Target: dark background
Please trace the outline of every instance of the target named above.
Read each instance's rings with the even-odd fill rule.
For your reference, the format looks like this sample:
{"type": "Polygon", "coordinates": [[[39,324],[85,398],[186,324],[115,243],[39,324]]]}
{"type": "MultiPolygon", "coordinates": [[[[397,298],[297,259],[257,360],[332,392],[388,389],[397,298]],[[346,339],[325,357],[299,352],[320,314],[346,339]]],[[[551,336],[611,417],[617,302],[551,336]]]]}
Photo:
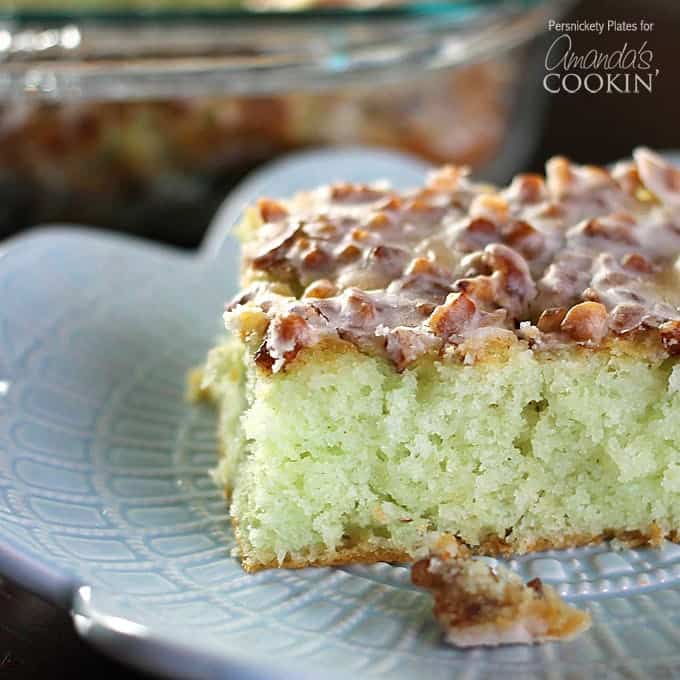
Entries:
{"type": "Polygon", "coordinates": [[[565,20],[576,19],[599,20],[618,19],[632,21],[646,20],[655,22],[653,33],[605,33],[602,37],[586,33],[571,34],[580,54],[592,47],[602,50],[620,49],[628,36],[629,44],[637,46],[645,36],[654,54],[654,63],[661,71],[655,82],[653,92],[634,95],[616,94],[590,94],[586,93],[551,95],[544,128],[539,146],[534,156],[533,169],[540,172],[546,159],[555,154],[564,154],[579,162],[606,163],[628,156],[633,146],[642,144],[657,149],[680,149],[680,0],[582,0],[565,20]]]}
{"type": "MultiPolygon", "coordinates": [[[[620,0],[584,0],[577,4],[567,19],[609,20],[616,19],[635,21],[642,19],[655,22],[654,31],[647,36],[654,55],[654,63],[662,69],[651,94],[623,95],[590,94],[552,95],[537,150],[531,165],[533,170],[540,171],[546,158],[554,154],[565,154],[578,161],[604,163],[627,156],[635,145],[642,144],[659,149],[680,149],[680,0],[635,0],[624,2],[620,0]]],[[[0,580],[0,677],[16,679],[33,678],[90,678],[106,671],[130,677],[143,677],[117,665],[87,647],[74,633],[68,615],[13,585],[0,580]]],[[[626,38],[625,34],[606,34],[602,36],[580,33],[573,36],[580,53],[592,46],[601,49],[619,49],[626,38]]],[[[638,44],[640,34],[636,33],[631,41],[638,44]]],[[[200,225],[196,235],[196,243],[200,236],[200,225]]]]}

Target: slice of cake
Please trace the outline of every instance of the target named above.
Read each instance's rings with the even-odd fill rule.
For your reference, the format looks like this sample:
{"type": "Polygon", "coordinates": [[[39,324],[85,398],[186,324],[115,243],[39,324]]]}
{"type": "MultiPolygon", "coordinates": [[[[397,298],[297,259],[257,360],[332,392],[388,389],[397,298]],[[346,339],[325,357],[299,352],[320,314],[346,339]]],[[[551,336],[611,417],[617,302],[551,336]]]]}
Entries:
{"type": "Polygon", "coordinates": [[[638,149],[633,160],[608,170],[552,158],[545,176],[523,173],[502,189],[470,181],[464,168],[446,167],[432,174],[423,188],[401,193],[382,185],[335,184],[283,201],[264,199],[248,211],[239,232],[243,240],[242,289],[224,313],[229,337],[209,355],[201,383],[202,393],[219,403],[222,455],[214,477],[230,497],[232,518],[245,569],[416,559],[427,554],[426,545],[438,536],[451,535],[482,554],[503,554],[585,544],[609,538],[658,544],[680,527],[680,312],[680,269],[680,171],[646,149],[638,149]]]}
{"type": "Polygon", "coordinates": [[[568,640],[587,630],[591,624],[591,615],[564,602],[552,587],[535,578],[525,584],[518,575],[500,565],[492,567],[477,559],[471,558],[468,550],[453,545],[453,552],[433,556],[418,562],[412,568],[412,583],[431,591],[435,601],[434,614],[444,631],[446,640],[455,646],[464,647],[483,645],[488,646],[535,643],[556,640],[568,640]]]}

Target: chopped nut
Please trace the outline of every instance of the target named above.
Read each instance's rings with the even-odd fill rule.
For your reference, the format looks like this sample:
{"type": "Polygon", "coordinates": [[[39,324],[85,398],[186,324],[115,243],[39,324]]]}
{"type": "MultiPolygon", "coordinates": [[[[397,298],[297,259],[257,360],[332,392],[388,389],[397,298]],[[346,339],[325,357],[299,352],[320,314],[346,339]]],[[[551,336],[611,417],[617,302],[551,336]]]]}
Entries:
{"type": "Polygon", "coordinates": [[[631,253],[623,256],[621,263],[625,268],[641,273],[651,273],[653,270],[653,265],[646,257],[638,253],[631,253]]]}
{"type": "Polygon", "coordinates": [[[287,208],[281,203],[271,199],[263,198],[258,201],[258,207],[261,217],[264,222],[272,222],[281,220],[286,218],[289,214],[287,208]]]}
{"type": "Polygon", "coordinates": [[[258,307],[247,306],[243,308],[238,315],[238,330],[242,338],[245,338],[252,335],[259,337],[263,336],[269,324],[269,319],[265,313],[258,307]]]}
{"type": "Polygon", "coordinates": [[[347,313],[348,323],[349,327],[360,327],[366,325],[366,323],[374,318],[376,314],[376,308],[370,296],[359,288],[348,288],[345,292],[343,296],[344,307],[347,313]]]}
{"type": "Polygon", "coordinates": [[[561,324],[561,330],[568,334],[573,339],[580,342],[589,342],[598,343],[606,336],[608,324],[608,317],[606,309],[602,303],[587,301],[575,305],[568,311],[561,324]]]}
{"type": "Polygon", "coordinates": [[[445,299],[446,295],[452,291],[452,286],[451,277],[442,270],[441,274],[435,273],[416,273],[408,274],[392,282],[387,289],[389,293],[407,293],[410,298],[422,300],[432,300],[437,303],[419,303],[417,307],[428,304],[431,304],[432,309],[445,299]]]}
{"type": "Polygon", "coordinates": [[[580,234],[589,238],[600,238],[620,243],[624,243],[630,245],[637,245],[637,240],[633,234],[634,221],[631,220],[629,215],[623,213],[605,217],[586,220],[572,229],[568,233],[569,236],[580,234]]]}
{"type": "Polygon", "coordinates": [[[277,340],[283,343],[297,343],[307,336],[309,329],[308,325],[305,319],[299,315],[294,313],[290,313],[284,316],[278,317],[272,322],[271,327],[272,333],[277,335],[277,340]]]}
{"type": "Polygon", "coordinates": [[[384,195],[384,191],[375,188],[368,185],[343,182],[332,185],[330,189],[330,196],[332,201],[339,202],[365,202],[379,199],[384,195]]]}
{"type": "Polygon", "coordinates": [[[492,277],[499,277],[501,283],[496,297],[499,304],[507,309],[517,318],[522,315],[528,304],[536,295],[536,287],[525,259],[515,250],[502,244],[495,243],[486,247],[484,253],[488,263],[494,273],[492,277]]]}
{"type": "MultiPolygon", "coordinates": [[[[628,284],[631,280],[631,275],[623,271],[606,271],[605,273],[601,273],[597,278],[597,282],[600,284],[608,287],[621,286],[628,284]]],[[[583,297],[586,297],[585,292],[583,297]]]]}
{"type": "Polygon", "coordinates": [[[647,189],[665,203],[675,206],[680,205],[680,170],[657,154],[645,148],[638,148],[633,153],[640,177],[647,189]]]}
{"type": "Polygon", "coordinates": [[[436,305],[432,303],[426,302],[418,303],[417,302],[416,307],[417,311],[424,316],[430,316],[435,309],[436,305]]]}
{"type": "Polygon", "coordinates": [[[571,162],[564,157],[558,156],[550,159],[546,165],[546,185],[551,196],[561,200],[568,192],[568,190],[572,183],[573,178],[571,162]]]}
{"type": "Polygon", "coordinates": [[[507,219],[508,209],[507,201],[499,194],[480,194],[473,199],[469,209],[469,214],[474,218],[481,218],[501,223],[507,219]]]}
{"type": "Polygon", "coordinates": [[[540,331],[548,333],[556,332],[560,330],[560,326],[568,311],[563,307],[547,308],[542,312],[538,320],[537,325],[540,331]]]}
{"type": "Polygon", "coordinates": [[[316,269],[323,267],[329,262],[329,257],[328,253],[318,246],[313,246],[302,255],[302,262],[307,268],[316,269]]]}
{"type": "Polygon", "coordinates": [[[471,278],[460,279],[453,284],[457,290],[465,293],[475,300],[485,305],[490,305],[496,300],[496,285],[490,276],[476,276],[471,278]]]}
{"type": "Polygon", "coordinates": [[[272,371],[275,361],[275,360],[270,353],[266,341],[263,341],[258,348],[254,355],[254,363],[260,368],[268,372],[272,371]]]}
{"type": "Polygon", "coordinates": [[[583,300],[587,300],[595,302],[600,302],[600,296],[598,292],[592,287],[587,287],[583,292],[581,296],[583,300]]]}
{"type": "Polygon", "coordinates": [[[504,243],[521,253],[525,258],[532,259],[538,256],[544,248],[545,244],[545,238],[542,233],[526,222],[521,220],[515,220],[502,229],[502,235],[504,243]]]}
{"type": "Polygon", "coordinates": [[[535,217],[551,219],[557,219],[562,218],[565,214],[565,210],[563,206],[558,203],[553,202],[549,202],[544,205],[535,215],[535,217]]]}
{"type": "Polygon", "coordinates": [[[304,233],[313,238],[323,240],[327,240],[337,235],[338,231],[338,227],[330,221],[319,219],[318,220],[304,225],[303,230],[304,233]]]}
{"type": "Polygon", "coordinates": [[[516,200],[523,204],[534,204],[546,199],[547,195],[545,184],[543,179],[539,174],[526,173],[517,175],[512,181],[506,193],[509,198],[516,200]]]}
{"type": "Polygon", "coordinates": [[[478,251],[493,242],[499,240],[499,234],[496,224],[484,218],[479,217],[468,220],[460,232],[456,242],[457,247],[464,252],[478,251]]]}
{"type": "Polygon", "coordinates": [[[350,243],[341,249],[337,256],[338,260],[342,263],[348,263],[353,261],[360,257],[361,253],[361,249],[355,245],[350,243]]]}
{"type": "Polygon", "coordinates": [[[645,315],[645,311],[642,305],[635,303],[620,303],[610,312],[610,327],[612,331],[618,334],[623,334],[639,328],[642,324],[645,315]]]}
{"type": "Polygon", "coordinates": [[[468,323],[474,318],[476,311],[476,306],[473,300],[464,292],[452,293],[447,296],[445,303],[437,307],[428,319],[427,323],[434,333],[445,340],[455,334],[460,334],[468,323]]]}
{"type": "Polygon", "coordinates": [[[380,230],[388,227],[391,223],[390,219],[385,212],[377,212],[370,217],[367,223],[367,227],[372,230],[380,230]]]}
{"type": "Polygon", "coordinates": [[[437,274],[438,270],[432,261],[423,257],[420,257],[413,259],[406,269],[405,272],[406,275],[419,274],[437,274]]]}
{"type": "Polygon", "coordinates": [[[439,191],[453,191],[457,189],[460,184],[461,178],[468,174],[467,168],[460,166],[446,165],[432,172],[428,175],[427,186],[439,191]]]}
{"type": "Polygon", "coordinates": [[[381,210],[401,210],[403,202],[399,196],[394,195],[387,198],[379,203],[378,206],[381,210]]]}
{"type": "Polygon", "coordinates": [[[473,277],[481,275],[488,275],[492,273],[487,261],[487,259],[483,251],[476,251],[463,257],[460,261],[460,269],[464,277],[473,277]]]}
{"type": "Polygon", "coordinates": [[[680,354],[680,321],[676,320],[672,320],[664,323],[659,326],[659,330],[663,346],[670,355],[676,355],[680,354]]]}
{"type": "Polygon", "coordinates": [[[265,248],[257,254],[253,258],[250,264],[255,269],[266,270],[281,262],[285,261],[289,249],[294,242],[301,228],[300,222],[291,222],[282,232],[278,237],[269,242],[265,248]]]}
{"type": "Polygon", "coordinates": [[[334,284],[327,279],[320,279],[313,282],[304,290],[303,297],[308,298],[327,298],[335,296],[337,294],[337,290],[334,284]]]}
{"type": "Polygon", "coordinates": [[[623,163],[617,163],[612,170],[612,176],[620,186],[622,190],[631,196],[637,196],[638,191],[643,188],[641,180],[635,163],[631,162],[625,162],[623,163]]]}
{"type": "Polygon", "coordinates": [[[431,210],[435,207],[430,203],[422,196],[417,196],[405,202],[403,207],[405,211],[416,212],[425,212],[431,210]]]}
{"type": "Polygon", "coordinates": [[[362,241],[367,239],[370,234],[366,231],[360,228],[356,228],[351,231],[351,236],[354,240],[358,241],[362,241]]]}
{"type": "Polygon", "coordinates": [[[311,338],[311,329],[306,320],[298,314],[291,312],[284,315],[275,317],[269,325],[266,341],[261,345],[256,354],[255,359],[257,364],[274,372],[295,358],[301,349],[308,344],[311,338]]]}
{"type": "Polygon", "coordinates": [[[604,188],[616,186],[608,171],[603,168],[591,165],[577,166],[572,164],[565,157],[553,157],[546,165],[546,182],[550,195],[554,198],[561,200],[577,194],[583,195],[604,188]]]}
{"type": "Polygon", "coordinates": [[[390,330],[384,328],[378,330],[377,334],[385,336],[385,347],[387,355],[391,359],[398,371],[402,371],[427,352],[441,347],[441,340],[409,327],[399,326],[390,330]]]}
{"type": "Polygon", "coordinates": [[[380,245],[371,249],[368,254],[367,261],[370,264],[376,263],[387,277],[391,279],[395,278],[402,273],[410,256],[408,252],[402,248],[384,245],[380,245]]]}

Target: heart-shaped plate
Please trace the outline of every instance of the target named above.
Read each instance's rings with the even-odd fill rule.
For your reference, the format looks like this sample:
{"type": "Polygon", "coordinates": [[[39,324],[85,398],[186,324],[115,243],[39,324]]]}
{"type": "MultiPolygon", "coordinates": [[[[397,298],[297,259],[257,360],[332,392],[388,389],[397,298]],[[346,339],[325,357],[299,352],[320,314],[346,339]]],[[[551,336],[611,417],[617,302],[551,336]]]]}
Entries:
{"type": "Polygon", "coordinates": [[[461,651],[443,645],[427,595],[412,588],[406,567],[381,565],[245,574],[231,553],[233,542],[224,501],[206,473],[215,461],[214,415],[209,409],[190,406],[184,400],[185,372],[201,361],[219,331],[223,303],[235,289],[238,250],[226,234],[245,206],[261,194],[279,196],[329,181],[386,178],[398,187],[419,184],[427,167],[414,159],[383,152],[351,149],[309,152],[280,161],[251,176],[224,204],[199,254],[189,254],[128,238],[75,228],[48,228],[8,241],[0,252],[0,570],[21,584],[71,610],[77,630],[92,643],[121,660],[159,673],[190,678],[302,678],[306,677],[483,678],[669,677],[680,672],[680,547],[614,552],[606,546],[529,555],[509,564],[525,577],[539,576],[593,613],[594,625],[585,635],[571,643],[461,651]]]}

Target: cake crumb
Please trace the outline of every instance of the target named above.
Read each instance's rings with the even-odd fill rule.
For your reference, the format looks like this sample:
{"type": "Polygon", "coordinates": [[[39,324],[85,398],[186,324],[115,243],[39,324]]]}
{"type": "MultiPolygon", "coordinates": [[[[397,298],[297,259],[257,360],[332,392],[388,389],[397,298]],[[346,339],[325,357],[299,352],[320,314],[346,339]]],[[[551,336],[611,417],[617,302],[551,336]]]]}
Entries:
{"type": "Polygon", "coordinates": [[[451,552],[446,551],[433,555],[414,564],[411,575],[413,583],[430,591],[435,601],[434,614],[444,631],[446,641],[457,647],[494,646],[505,644],[529,644],[557,640],[568,640],[587,630],[591,624],[591,615],[564,602],[552,587],[535,578],[525,584],[517,574],[500,565],[491,566],[482,560],[471,557],[468,551],[454,548],[451,552]]]}
{"type": "Polygon", "coordinates": [[[197,367],[190,370],[187,375],[186,384],[186,400],[190,403],[197,403],[203,401],[211,401],[210,391],[203,386],[204,372],[203,367],[197,367]]]}

